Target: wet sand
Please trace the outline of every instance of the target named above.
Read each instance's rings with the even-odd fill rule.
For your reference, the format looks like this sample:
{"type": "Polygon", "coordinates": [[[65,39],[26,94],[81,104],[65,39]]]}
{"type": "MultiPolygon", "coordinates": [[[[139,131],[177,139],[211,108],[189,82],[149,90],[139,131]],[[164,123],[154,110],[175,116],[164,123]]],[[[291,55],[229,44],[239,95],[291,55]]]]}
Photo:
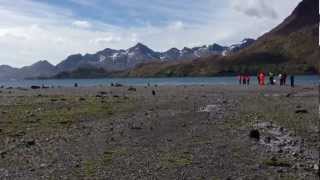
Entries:
{"type": "Polygon", "coordinates": [[[35,90],[27,89],[0,89],[0,179],[229,179],[317,179],[319,155],[318,87],[275,87],[208,86],[113,87],[60,88],[35,90]],[[251,130],[259,131],[259,138],[249,138],[251,130]]]}

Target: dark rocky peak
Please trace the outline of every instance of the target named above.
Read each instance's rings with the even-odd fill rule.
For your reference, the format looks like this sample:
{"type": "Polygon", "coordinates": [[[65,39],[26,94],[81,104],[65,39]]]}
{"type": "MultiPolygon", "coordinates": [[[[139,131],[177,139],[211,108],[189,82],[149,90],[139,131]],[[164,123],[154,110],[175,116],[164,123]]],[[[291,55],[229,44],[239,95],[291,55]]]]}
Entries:
{"type": "Polygon", "coordinates": [[[268,34],[268,35],[275,34],[282,35],[286,35],[289,33],[300,30],[301,29],[310,26],[318,24],[319,20],[319,0],[303,0],[295,9],[290,16],[286,18],[284,22],[282,23],[268,34]]]}
{"type": "Polygon", "coordinates": [[[190,48],[186,47],[185,46],[182,50],[183,53],[187,53],[192,52],[194,51],[190,48]]]}
{"type": "Polygon", "coordinates": [[[214,44],[208,46],[209,51],[222,51],[226,49],[226,47],[224,47],[218,44],[214,43],[214,44]]]}
{"type": "Polygon", "coordinates": [[[41,60],[31,65],[33,67],[55,67],[53,65],[46,60],[41,60]]]}
{"type": "Polygon", "coordinates": [[[137,43],[136,45],[128,49],[129,52],[139,52],[143,53],[154,52],[154,51],[150,49],[150,48],[145,45],[141,43],[137,43]]]}
{"type": "Polygon", "coordinates": [[[180,51],[180,50],[176,48],[172,48],[167,51],[164,53],[179,53],[180,51]]]}
{"type": "Polygon", "coordinates": [[[110,55],[115,53],[119,51],[118,50],[110,49],[111,48],[107,48],[97,53],[98,54],[103,54],[110,55]]]}

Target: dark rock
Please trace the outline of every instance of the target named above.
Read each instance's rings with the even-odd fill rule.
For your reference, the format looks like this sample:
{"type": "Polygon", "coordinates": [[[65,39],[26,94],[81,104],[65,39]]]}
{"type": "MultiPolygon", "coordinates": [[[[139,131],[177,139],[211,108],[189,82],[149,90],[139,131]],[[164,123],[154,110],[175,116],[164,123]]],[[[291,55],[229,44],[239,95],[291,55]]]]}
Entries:
{"type": "Polygon", "coordinates": [[[129,91],[135,91],[133,92],[137,91],[137,89],[133,87],[129,87],[128,90],[129,91]]]}
{"type": "Polygon", "coordinates": [[[258,141],[260,140],[260,132],[257,130],[251,130],[249,134],[249,137],[258,141]]]}
{"type": "Polygon", "coordinates": [[[38,86],[31,86],[31,89],[40,89],[42,87],[38,86]]]}
{"type": "Polygon", "coordinates": [[[4,157],[8,154],[7,153],[6,151],[0,151],[0,154],[1,158],[6,158],[4,157]]]}
{"type": "Polygon", "coordinates": [[[152,90],[152,95],[155,96],[156,94],[155,90],[152,90]]]}
{"type": "Polygon", "coordinates": [[[298,114],[305,114],[309,112],[305,109],[298,109],[300,110],[296,110],[295,113],[298,114]]]}
{"type": "Polygon", "coordinates": [[[271,144],[271,137],[266,137],[265,139],[265,143],[269,144],[270,142],[271,144]]]}
{"type": "Polygon", "coordinates": [[[75,82],[74,87],[78,87],[78,84],[76,83],[75,82]]]}
{"type": "Polygon", "coordinates": [[[123,87],[123,85],[119,83],[117,83],[113,86],[118,87],[123,87]]]}
{"type": "Polygon", "coordinates": [[[144,124],[141,123],[139,124],[132,124],[131,129],[134,130],[141,130],[142,129],[142,125],[144,124]]]}
{"type": "Polygon", "coordinates": [[[107,95],[107,92],[103,91],[99,92],[100,95],[107,95]]]}
{"type": "Polygon", "coordinates": [[[28,148],[29,147],[34,146],[36,143],[34,139],[28,139],[30,140],[26,140],[25,142],[28,148]]]}
{"type": "Polygon", "coordinates": [[[79,101],[85,101],[87,99],[83,98],[79,98],[79,101]]]}
{"type": "Polygon", "coordinates": [[[284,130],[283,126],[282,128],[281,126],[279,129],[280,132],[283,132],[284,130]]]}

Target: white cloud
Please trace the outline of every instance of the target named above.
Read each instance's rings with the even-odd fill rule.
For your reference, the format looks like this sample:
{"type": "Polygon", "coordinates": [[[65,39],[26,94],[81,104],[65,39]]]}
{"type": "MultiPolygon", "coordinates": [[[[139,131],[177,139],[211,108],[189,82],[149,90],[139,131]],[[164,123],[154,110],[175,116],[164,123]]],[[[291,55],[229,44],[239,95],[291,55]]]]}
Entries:
{"type": "MultiPolygon", "coordinates": [[[[259,12],[260,5],[250,4],[249,2],[241,0],[243,4],[242,8],[249,7],[254,9],[258,9],[259,16],[253,16],[240,10],[236,5],[240,0],[229,0],[218,8],[216,7],[222,1],[214,0],[194,1],[188,0],[189,4],[165,1],[155,1],[155,3],[147,3],[143,0],[138,2],[133,0],[120,1],[110,0],[123,6],[133,8],[140,8],[141,4],[145,4],[143,13],[154,12],[158,15],[161,13],[170,14],[171,19],[158,24],[146,22],[138,26],[118,26],[87,18],[82,18],[76,17],[71,10],[47,5],[43,3],[26,0],[17,0],[14,2],[6,0],[0,0],[0,64],[7,64],[19,67],[31,64],[40,59],[46,59],[55,64],[66,58],[69,55],[77,53],[93,53],[106,48],[123,49],[128,48],[138,42],[142,42],[156,50],[166,50],[172,47],[182,48],[185,46],[218,43],[225,45],[240,41],[244,38],[251,37],[255,38],[268,31],[281,22],[292,10],[300,0],[283,1],[273,0],[268,0],[268,7],[277,13],[277,17],[268,16],[268,11],[259,12]],[[196,10],[191,13],[184,10],[193,5],[196,10]],[[89,21],[82,21],[78,19],[86,19],[89,21]],[[180,5],[181,8],[177,10],[180,5]]],[[[91,1],[86,0],[82,0],[82,5],[94,6],[91,1]]],[[[139,19],[139,14],[135,15],[139,19]]]]}
{"type": "Polygon", "coordinates": [[[278,18],[278,15],[274,8],[271,5],[270,0],[245,0],[247,1],[239,0],[234,0],[233,3],[233,8],[249,16],[260,18],[270,18],[274,19],[278,18]]]}
{"type": "Polygon", "coordinates": [[[173,22],[173,23],[169,25],[169,29],[174,31],[178,31],[183,29],[185,26],[183,22],[181,21],[175,21],[177,22],[173,22]]]}
{"type": "Polygon", "coordinates": [[[102,38],[98,38],[94,39],[93,43],[97,45],[106,45],[112,43],[116,43],[120,41],[121,41],[121,37],[117,36],[109,35],[111,36],[107,36],[102,38]]]}
{"type": "Polygon", "coordinates": [[[87,21],[82,21],[76,20],[78,21],[74,21],[72,24],[73,26],[81,28],[91,28],[92,25],[90,25],[92,24],[87,21]]]}

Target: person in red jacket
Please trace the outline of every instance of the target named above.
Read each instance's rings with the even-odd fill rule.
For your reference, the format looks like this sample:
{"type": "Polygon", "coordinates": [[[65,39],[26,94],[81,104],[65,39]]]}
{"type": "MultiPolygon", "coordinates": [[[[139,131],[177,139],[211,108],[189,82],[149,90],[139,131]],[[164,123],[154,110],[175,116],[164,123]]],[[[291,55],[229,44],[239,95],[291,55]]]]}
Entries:
{"type": "Polygon", "coordinates": [[[259,75],[259,84],[260,86],[264,86],[265,84],[265,75],[262,71],[259,75]]]}

